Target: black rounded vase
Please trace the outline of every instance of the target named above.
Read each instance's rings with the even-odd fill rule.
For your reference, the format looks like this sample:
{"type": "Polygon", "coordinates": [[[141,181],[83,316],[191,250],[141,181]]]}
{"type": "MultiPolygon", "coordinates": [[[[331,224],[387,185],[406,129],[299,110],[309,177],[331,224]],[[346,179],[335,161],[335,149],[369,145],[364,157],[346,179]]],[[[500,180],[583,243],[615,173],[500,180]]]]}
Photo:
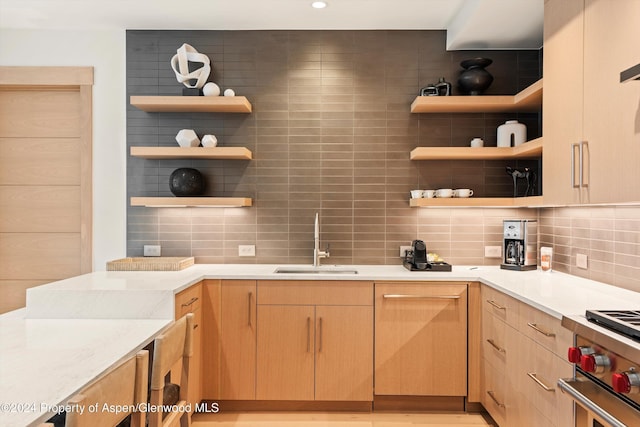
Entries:
{"type": "Polygon", "coordinates": [[[200,196],[204,193],[205,185],[203,176],[198,170],[191,168],[178,168],[170,174],[169,185],[171,193],[178,197],[200,196]]]}
{"type": "Polygon", "coordinates": [[[461,62],[461,66],[466,69],[460,73],[458,84],[461,92],[471,95],[480,95],[490,86],[493,81],[493,76],[487,71],[484,68],[490,65],[493,61],[487,58],[473,58],[461,62]]]}

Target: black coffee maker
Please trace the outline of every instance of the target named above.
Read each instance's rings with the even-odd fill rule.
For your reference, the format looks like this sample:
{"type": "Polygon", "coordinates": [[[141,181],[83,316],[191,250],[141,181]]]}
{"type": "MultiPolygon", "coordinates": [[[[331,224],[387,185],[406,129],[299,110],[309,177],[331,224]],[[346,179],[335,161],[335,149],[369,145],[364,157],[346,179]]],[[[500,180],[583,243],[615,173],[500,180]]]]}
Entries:
{"type": "Polygon", "coordinates": [[[410,252],[406,254],[405,260],[411,264],[414,269],[419,270],[423,270],[427,269],[428,264],[426,244],[421,240],[414,240],[412,243],[412,248],[410,252]]]}
{"type": "Polygon", "coordinates": [[[421,240],[414,240],[412,243],[412,249],[406,252],[403,262],[404,267],[411,271],[451,271],[452,268],[450,264],[442,261],[434,262],[429,261],[425,242],[421,240]]]}

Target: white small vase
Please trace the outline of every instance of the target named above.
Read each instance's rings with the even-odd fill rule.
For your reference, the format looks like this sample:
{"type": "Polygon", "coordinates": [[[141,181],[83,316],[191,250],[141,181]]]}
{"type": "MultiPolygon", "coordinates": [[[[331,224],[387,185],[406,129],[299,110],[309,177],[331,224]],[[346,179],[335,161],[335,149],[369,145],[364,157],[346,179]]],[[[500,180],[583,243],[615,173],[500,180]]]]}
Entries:
{"type": "Polygon", "coordinates": [[[501,125],[497,128],[497,147],[506,147],[517,146],[525,142],[526,142],[526,125],[520,123],[516,120],[510,120],[505,122],[505,124],[501,125]]]}

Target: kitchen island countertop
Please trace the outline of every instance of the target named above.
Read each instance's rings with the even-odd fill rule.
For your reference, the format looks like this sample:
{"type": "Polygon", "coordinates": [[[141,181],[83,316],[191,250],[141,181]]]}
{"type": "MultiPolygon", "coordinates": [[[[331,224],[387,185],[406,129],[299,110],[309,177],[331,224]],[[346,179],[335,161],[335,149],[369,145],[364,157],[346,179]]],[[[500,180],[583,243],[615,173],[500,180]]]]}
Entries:
{"type": "Polygon", "coordinates": [[[0,315],[0,406],[0,424],[7,427],[34,425],[48,418],[60,405],[89,382],[150,342],[174,319],[174,295],[203,279],[291,280],[440,281],[479,281],[558,318],[569,316],[581,322],[586,309],[639,309],[640,293],[558,272],[527,271],[523,272],[502,270],[495,266],[454,266],[452,272],[410,272],[401,266],[356,265],[347,267],[357,269],[359,274],[282,274],[274,272],[279,265],[228,264],[220,265],[198,264],[181,271],[169,272],[96,272],[29,289],[27,293],[27,308],[0,315]]]}

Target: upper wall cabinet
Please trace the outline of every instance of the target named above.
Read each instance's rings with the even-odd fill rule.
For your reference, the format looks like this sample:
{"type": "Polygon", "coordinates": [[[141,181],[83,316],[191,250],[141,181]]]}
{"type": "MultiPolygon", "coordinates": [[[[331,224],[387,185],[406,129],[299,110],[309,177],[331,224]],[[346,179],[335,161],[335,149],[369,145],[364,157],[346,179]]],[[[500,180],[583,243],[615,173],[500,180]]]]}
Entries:
{"type": "Polygon", "coordinates": [[[141,110],[148,112],[215,112],[238,113],[252,113],[252,106],[245,96],[235,96],[231,97],[223,96],[130,96],[130,104],[141,110]]]}
{"type": "Polygon", "coordinates": [[[640,201],[640,186],[635,185],[640,178],[640,82],[634,81],[620,84],[620,72],[637,63],[640,53],[637,42],[640,38],[640,3],[636,0],[545,0],[544,57],[545,93],[543,104],[543,128],[545,161],[543,167],[545,204],[623,203],[640,201]]]}

